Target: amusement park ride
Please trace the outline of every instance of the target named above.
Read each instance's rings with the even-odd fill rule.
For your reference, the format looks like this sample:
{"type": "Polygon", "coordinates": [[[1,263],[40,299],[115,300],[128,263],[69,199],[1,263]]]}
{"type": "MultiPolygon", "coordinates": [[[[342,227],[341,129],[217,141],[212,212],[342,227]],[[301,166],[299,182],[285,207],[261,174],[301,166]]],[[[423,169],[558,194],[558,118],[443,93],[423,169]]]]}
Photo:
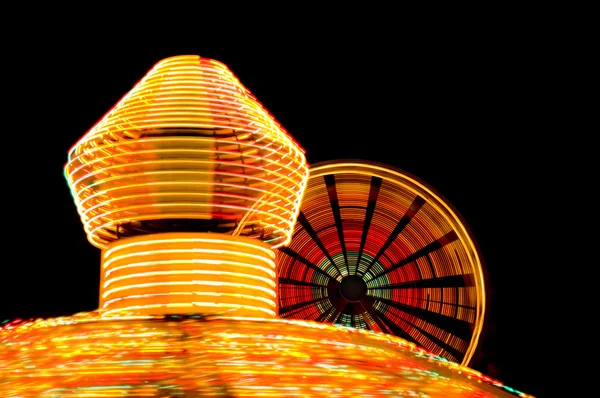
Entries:
{"type": "Polygon", "coordinates": [[[0,329],[0,396],[25,397],[326,396],[411,396],[468,397],[528,396],[467,367],[477,346],[485,316],[485,281],[481,257],[468,228],[456,210],[431,187],[412,175],[387,165],[357,160],[335,160],[308,166],[303,150],[226,67],[218,61],[189,55],[162,59],[93,127],[70,150],[64,172],[90,243],[102,251],[99,310],[66,317],[9,322],[0,329]]]}

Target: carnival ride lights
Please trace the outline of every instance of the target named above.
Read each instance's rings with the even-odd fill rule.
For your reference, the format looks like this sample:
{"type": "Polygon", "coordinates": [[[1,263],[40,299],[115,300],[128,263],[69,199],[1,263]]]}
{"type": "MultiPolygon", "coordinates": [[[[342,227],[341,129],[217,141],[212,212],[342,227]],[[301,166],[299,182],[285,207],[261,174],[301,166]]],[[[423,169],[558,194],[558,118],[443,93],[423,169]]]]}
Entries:
{"type": "Polygon", "coordinates": [[[290,240],[309,173],[302,150],[222,64],[195,56],[177,56],[160,61],[70,152],[65,172],[90,242],[102,250],[100,310],[44,320],[13,321],[0,328],[0,397],[62,397],[283,396],[310,397],[382,395],[405,396],[527,396],[470,369],[431,353],[397,336],[313,322],[275,318],[276,280],[274,249],[284,247],[290,240]]]}
{"type": "Polygon", "coordinates": [[[90,242],[99,249],[107,249],[110,243],[124,237],[165,231],[189,231],[216,232],[256,238],[278,247],[288,243],[298,209],[307,175],[305,159],[302,150],[224,65],[216,61],[195,56],[171,57],[160,62],[105,116],[70,150],[65,172],[90,242]]]}
{"type": "Polygon", "coordinates": [[[225,311],[238,316],[271,317],[276,316],[276,277],[273,251],[267,246],[248,238],[216,234],[161,233],[124,239],[122,244],[116,243],[103,253],[101,266],[100,305],[104,316],[128,312],[155,314],[168,313],[211,313],[217,311],[225,311]]]}
{"type": "Polygon", "coordinates": [[[313,165],[296,227],[290,245],[279,250],[279,313],[281,317],[328,322],[398,335],[447,359],[467,365],[473,354],[482,328],[485,305],[484,279],[480,256],[466,225],[448,202],[423,182],[403,171],[384,165],[358,161],[333,161],[313,165]]]}
{"type": "Polygon", "coordinates": [[[95,313],[86,313],[69,317],[6,325],[0,332],[0,397],[202,397],[209,396],[242,397],[261,396],[272,397],[391,396],[448,397],[482,397],[527,396],[473,370],[427,352],[401,338],[389,335],[313,322],[278,319],[259,319],[171,315],[159,316],[107,318],[95,313]]]}
{"type": "Polygon", "coordinates": [[[225,310],[232,316],[276,316],[276,281],[273,249],[289,242],[308,174],[305,158],[302,150],[224,65],[216,61],[195,56],[180,56],[162,60],[70,150],[65,173],[89,240],[95,246],[103,250],[101,272],[100,307],[105,317],[124,312],[155,314],[197,312],[204,313],[225,310]]]}

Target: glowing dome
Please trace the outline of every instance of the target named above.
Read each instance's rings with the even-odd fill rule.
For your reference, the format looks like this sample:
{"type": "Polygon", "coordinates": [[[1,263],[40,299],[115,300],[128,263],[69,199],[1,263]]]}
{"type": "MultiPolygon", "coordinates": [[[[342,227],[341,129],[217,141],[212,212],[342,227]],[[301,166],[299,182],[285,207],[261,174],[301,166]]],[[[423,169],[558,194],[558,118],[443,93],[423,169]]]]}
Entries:
{"type": "MultiPolygon", "coordinates": [[[[397,336],[312,322],[277,319],[277,279],[274,249],[287,245],[291,238],[308,178],[308,168],[302,150],[222,64],[195,56],[180,56],[160,61],[117,105],[71,149],[65,173],[90,243],[102,250],[99,311],[51,319],[10,322],[0,328],[0,397],[189,397],[212,396],[237,397],[262,396],[280,397],[353,396],[450,396],[495,397],[522,394],[472,370],[435,355],[397,336]]],[[[351,298],[354,293],[351,285],[345,294],[351,298]]]]}

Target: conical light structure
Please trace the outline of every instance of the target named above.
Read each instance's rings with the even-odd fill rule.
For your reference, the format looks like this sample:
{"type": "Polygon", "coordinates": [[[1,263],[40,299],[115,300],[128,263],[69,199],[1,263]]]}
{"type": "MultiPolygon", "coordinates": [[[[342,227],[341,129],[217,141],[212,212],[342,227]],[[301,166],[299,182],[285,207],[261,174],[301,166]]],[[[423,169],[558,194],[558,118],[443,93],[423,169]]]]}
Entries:
{"type": "Polygon", "coordinates": [[[268,242],[271,247],[280,247],[288,242],[296,217],[307,176],[306,160],[301,149],[275,120],[224,65],[214,60],[193,56],[179,56],[162,60],[71,149],[65,172],[90,242],[98,248],[106,249],[110,243],[120,238],[167,230],[174,231],[215,232],[255,238],[268,242]]]}

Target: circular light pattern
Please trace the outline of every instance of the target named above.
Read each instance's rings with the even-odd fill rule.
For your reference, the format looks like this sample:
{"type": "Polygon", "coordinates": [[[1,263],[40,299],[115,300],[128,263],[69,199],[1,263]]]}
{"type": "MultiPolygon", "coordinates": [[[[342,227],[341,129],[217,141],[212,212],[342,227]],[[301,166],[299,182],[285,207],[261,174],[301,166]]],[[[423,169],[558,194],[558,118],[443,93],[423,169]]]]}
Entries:
{"type": "Polygon", "coordinates": [[[7,397],[187,397],[209,396],[232,397],[355,397],[359,396],[488,397],[528,396],[470,369],[431,354],[398,337],[319,323],[276,319],[208,318],[196,315],[110,319],[102,318],[97,313],[83,313],[70,318],[57,318],[26,323],[12,323],[0,328],[0,396],[7,397]]]}
{"type": "Polygon", "coordinates": [[[155,232],[176,231],[216,232],[253,237],[267,242],[274,248],[284,245],[289,241],[308,174],[305,157],[300,147],[222,63],[197,56],[177,56],[160,61],[146,76],[71,149],[65,173],[89,240],[94,246],[103,249],[119,238],[155,232]]]}
{"type": "Polygon", "coordinates": [[[341,161],[318,164],[312,167],[298,220],[290,245],[278,251],[279,297],[279,315],[284,318],[303,319],[333,323],[397,335],[452,361],[468,364],[477,344],[483,322],[485,303],[484,281],[481,260],[473,240],[457,212],[431,188],[406,173],[388,166],[359,161],[341,161]]]}
{"type": "Polygon", "coordinates": [[[102,255],[100,294],[100,308],[105,316],[115,316],[123,312],[141,315],[176,313],[226,313],[231,316],[272,317],[276,315],[276,290],[275,255],[269,246],[255,239],[208,233],[161,233],[122,239],[115,242],[102,255]]]}

